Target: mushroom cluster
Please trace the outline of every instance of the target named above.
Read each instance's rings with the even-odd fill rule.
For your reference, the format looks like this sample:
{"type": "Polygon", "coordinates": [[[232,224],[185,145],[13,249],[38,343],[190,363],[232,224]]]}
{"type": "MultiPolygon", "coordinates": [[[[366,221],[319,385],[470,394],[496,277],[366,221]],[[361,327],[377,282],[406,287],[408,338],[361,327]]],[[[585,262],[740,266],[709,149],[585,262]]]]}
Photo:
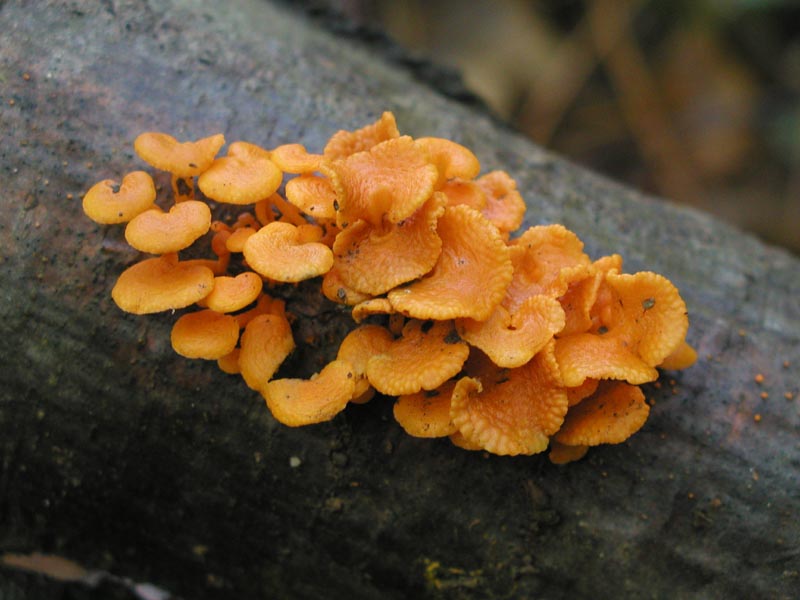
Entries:
{"type": "Polygon", "coordinates": [[[171,173],[174,202],[167,211],[156,205],[157,192],[151,175],[141,170],[125,175],[120,186],[109,179],[93,186],[83,198],[84,213],[100,224],[126,223],[125,238],[132,247],[150,256],[124,270],[111,292],[120,309],[137,315],[197,306],[179,316],[170,334],[174,350],[185,357],[215,360],[225,373],[241,375],[247,385],[262,394],[274,418],[291,427],[331,420],[351,402],[364,403],[377,393],[395,397],[394,418],[413,437],[447,437],[460,447],[505,455],[548,453],[554,463],[580,459],[590,446],[622,442],[644,425],[650,409],[639,386],[657,379],[659,369],[684,369],[697,357],[685,339],[688,326],[686,306],[672,282],[654,272],[623,273],[619,254],[591,260],[577,235],[558,224],[534,226],[518,234],[526,207],[513,179],[501,170],[481,175],[478,159],[468,148],[442,138],[400,136],[393,114],[386,112],[377,121],[355,131],[338,131],[318,155],[299,144],[285,144],[269,150],[241,141],[229,144],[226,156],[216,157],[226,142],[221,134],[188,143],[161,133],[144,133],[135,140],[135,152],[150,166],[171,173]],[[322,295],[352,312],[353,328],[342,341],[335,359],[309,379],[275,378],[277,370],[297,346],[284,302],[267,294],[275,285],[318,279],[322,295]],[[179,254],[200,240],[210,240],[212,259],[181,259],[179,254]],[[211,208],[223,204],[244,206],[235,222],[214,221],[211,208]]]}

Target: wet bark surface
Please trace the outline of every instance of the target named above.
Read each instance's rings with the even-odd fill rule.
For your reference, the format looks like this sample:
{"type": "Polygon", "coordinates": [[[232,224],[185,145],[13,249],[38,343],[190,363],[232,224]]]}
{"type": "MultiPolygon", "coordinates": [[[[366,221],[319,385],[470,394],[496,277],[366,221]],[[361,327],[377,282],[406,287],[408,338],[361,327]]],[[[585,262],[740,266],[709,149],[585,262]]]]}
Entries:
{"type": "MultiPolygon", "coordinates": [[[[800,586],[800,406],[797,399],[800,353],[800,261],[699,213],[652,200],[578,169],[499,126],[479,110],[444,97],[354,39],[337,37],[286,7],[246,0],[227,3],[133,0],[126,2],[7,2],[0,5],[0,110],[2,293],[0,301],[0,552],[45,552],[69,558],[87,567],[158,586],[179,597],[362,598],[794,597],[800,586]],[[317,152],[336,129],[360,126],[392,109],[403,133],[449,137],[474,149],[486,171],[500,167],[516,178],[529,207],[526,224],[561,222],[582,237],[592,258],[619,251],[629,272],[653,269],[677,283],[690,309],[690,340],[701,356],[696,366],[644,391],[655,402],[647,426],[624,445],[593,449],[583,461],[557,468],[543,456],[506,458],[459,450],[446,440],[411,439],[394,421],[387,398],[352,407],[327,424],[292,430],[274,422],[259,396],[212,364],[182,359],[171,351],[168,332],[177,315],[135,316],[119,312],[108,294],[118,274],[139,257],[124,244],[123,228],[96,226],[82,215],[79,198],[92,183],[144,167],[131,148],[136,134],[156,129],[186,140],[219,132],[268,147],[298,141],[317,152]]],[[[306,375],[326,362],[348,322],[348,315],[319,299],[312,284],[287,293],[288,307],[317,339],[288,363],[286,371],[306,375]]],[[[96,598],[101,591],[0,566],[0,598],[96,598]]]]}

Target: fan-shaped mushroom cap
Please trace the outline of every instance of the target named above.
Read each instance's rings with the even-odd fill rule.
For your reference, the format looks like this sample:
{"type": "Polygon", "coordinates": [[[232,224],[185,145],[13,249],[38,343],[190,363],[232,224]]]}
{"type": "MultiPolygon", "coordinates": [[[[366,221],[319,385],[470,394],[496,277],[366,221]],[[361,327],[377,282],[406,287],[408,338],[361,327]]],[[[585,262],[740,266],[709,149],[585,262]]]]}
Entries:
{"type": "Polygon", "coordinates": [[[274,222],[263,227],[246,241],[243,249],[245,258],[250,267],[261,275],[275,281],[290,282],[297,282],[325,274],[333,264],[333,254],[330,248],[318,242],[300,243],[298,227],[288,223],[274,222]]]}
{"type": "Polygon", "coordinates": [[[552,463],[560,465],[579,460],[584,457],[590,446],[583,445],[571,446],[562,444],[554,440],[551,440],[550,447],[549,458],[552,463]]]}
{"type": "Polygon", "coordinates": [[[323,238],[324,232],[322,227],[318,225],[310,223],[308,223],[298,226],[298,242],[301,244],[321,242],[323,238]]]}
{"type": "Polygon", "coordinates": [[[404,326],[401,338],[393,342],[385,352],[374,356],[368,361],[366,371],[370,384],[381,393],[395,396],[415,393],[421,390],[435,389],[459,372],[469,353],[469,346],[459,339],[450,321],[421,322],[413,319],[404,326]]]}
{"type": "Polygon", "coordinates": [[[366,375],[367,364],[372,357],[386,352],[394,340],[392,334],[383,327],[376,325],[363,325],[351,331],[343,340],[338,350],[337,359],[348,361],[351,365],[354,376],[354,398],[360,398],[369,391],[371,387],[366,375]]]}
{"type": "Polygon", "coordinates": [[[210,230],[211,213],[209,208],[204,202],[188,200],[172,206],[167,213],[156,206],[134,217],[126,226],[125,237],[130,245],[140,251],[153,254],[163,254],[177,252],[188,247],[210,230]]]}
{"type": "Polygon", "coordinates": [[[397,224],[385,224],[375,227],[362,220],[352,224],[338,234],[333,246],[334,263],[344,283],[361,292],[373,295],[380,295],[399,285],[421,277],[435,266],[443,245],[437,231],[437,222],[443,213],[446,200],[443,194],[435,193],[423,206],[407,219],[397,224]]]}
{"type": "Polygon", "coordinates": [[[576,387],[566,387],[565,391],[567,394],[569,407],[575,406],[584,399],[592,395],[597,389],[600,381],[596,379],[586,379],[582,384],[576,387]]]}
{"type": "Polygon", "coordinates": [[[604,323],[610,332],[616,331],[628,341],[630,347],[648,364],[657,365],[661,363],[684,341],[688,328],[688,319],[686,306],[677,289],[670,281],[663,276],[652,272],[640,272],[633,274],[619,274],[609,271],[605,280],[615,293],[616,301],[610,305],[614,314],[604,323]]]}
{"type": "Polygon", "coordinates": [[[133,144],[136,152],[145,162],[158,169],[169,172],[180,178],[199,176],[210,167],[216,155],[225,142],[223,134],[218,134],[195,141],[179,142],[173,137],[163,133],[147,132],[138,136],[133,144]]]}
{"type": "Polygon", "coordinates": [[[241,373],[247,385],[252,389],[261,391],[277,370],[285,359],[296,347],[288,320],[283,316],[272,314],[261,314],[248,322],[241,336],[239,362],[241,373]]]}
{"type": "Polygon", "coordinates": [[[695,363],[697,359],[697,353],[695,349],[684,340],[680,345],[661,362],[658,366],[663,369],[672,370],[681,370],[689,367],[695,363]]]}
{"type": "Polygon", "coordinates": [[[454,434],[457,430],[450,417],[450,399],[456,384],[456,380],[450,380],[435,390],[423,391],[408,395],[401,395],[394,404],[393,413],[396,420],[408,434],[416,437],[431,438],[450,436],[454,434]]]}
{"type": "Polygon", "coordinates": [[[520,367],[533,358],[553,337],[564,326],[565,320],[564,312],[558,301],[547,296],[539,295],[526,299],[512,316],[503,305],[498,305],[487,321],[476,321],[472,319],[457,319],[456,324],[459,335],[471,345],[479,348],[488,355],[497,366],[508,368],[520,367]]]}
{"type": "Polygon", "coordinates": [[[456,446],[462,449],[470,451],[474,451],[485,450],[482,446],[478,444],[466,439],[460,431],[457,431],[449,436],[450,441],[456,446]]]}
{"type": "Polygon", "coordinates": [[[355,153],[367,150],[382,142],[399,137],[399,131],[393,114],[387,111],[375,122],[352,132],[341,130],[331,137],[323,151],[324,157],[328,161],[345,158],[355,153]]]}
{"type": "Polygon", "coordinates": [[[632,384],[639,384],[657,379],[658,373],[654,367],[660,364],[683,342],[688,326],[685,304],[674,285],[662,276],[651,272],[640,272],[633,275],[611,272],[605,276],[605,290],[599,307],[595,307],[598,317],[597,327],[593,331],[566,336],[557,340],[556,353],[567,386],[578,386],[586,377],[602,379],[623,379],[632,384]]]}
{"type": "Polygon", "coordinates": [[[507,234],[519,228],[522,223],[526,207],[523,199],[517,190],[515,181],[505,171],[493,171],[479,178],[476,182],[486,194],[487,203],[482,212],[502,233],[507,234]]]}
{"type": "Polygon", "coordinates": [[[121,185],[117,186],[113,180],[104,180],[91,187],[83,198],[82,204],[84,212],[90,219],[101,224],[117,224],[126,222],[143,212],[152,207],[156,198],[156,191],[152,178],[148,173],[141,171],[135,171],[124,176],[121,185]]]}
{"type": "Polygon", "coordinates": [[[353,306],[371,299],[371,296],[358,291],[346,285],[343,280],[339,271],[334,263],[332,268],[323,276],[322,287],[322,292],[325,297],[334,302],[351,306],[353,306]]]}
{"type": "Polygon", "coordinates": [[[231,352],[217,359],[218,366],[224,373],[232,375],[240,374],[239,358],[240,350],[239,348],[234,348],[231,352]]]}
{"type": "Polygon", "coordinates": [[[392,290],[387,296],[397,311],[415,318],[441,320],[462,317],[485,320],[503,298],[513,274],[509,251],[498,231],[481,213],[465,205],[447,208],[437,224],[437,231],[443,243],[439,258],[431,273],[410,285],[392,290]]]}
{"type": "Polygon", "coordinates": [[[378,314],[394,314],[394,309],[388,299],[384,297],[378,298],[371,298],[364,301],[360,302],[354,306],[351,312],[352,318],[356,323],[360,323],[367,317],[378,314]]]}
{"type": "Polygon", "coordinates": [[[601,285],[605,279],[606,274],[612,270],[619,272],[622,267],[622,258],[617,254],[595,260],[589,267],[582,279],[577,269],[566,269],[570,280],[567,291],[558,299],[564,309],[566,318],[565,325],[559,335],[563,336],[587,331],[593,327],[593,319],[592,310],[596,302],[601,285]]]}
{"type": "Polygon", "coordinates": [[[270,154],[270,158],[275,165],[283,172],[297,174],[310,173],[317,170],[323,158],[323,155],[309,153],[304,146],[298,143],[289,143],[277,147],[272,150],[270,154]]]}
{"type": "Polygon", "coordinates": [[[432,194],[438,178],[438,170],[430,161],[426,152],[409,137],[405,136],[383,142],[366,151],[353,154],[344,159],[323,164],[321,170],[330,178],[338,203],[337,223],[342,227],[362,219],[378,227],[385,219],[392,223],[398,223],[412,215],[432,194]]]}
{"type": "Polygon", "coordinates": [[[320,373],[308,380],[296,379],[280,379],[268,382],[262,391],[268,407],[277,421],[289,426],[301,426],[330,420],[343,410],[353,396],[354,388],[354,378],[351,364],[345,360],[333,360],[320,373]]]}
{"type": "Polygon", "coordinates": [[[290,179],[285,186],[286,199],[304,213],[316,219],[327,219],[331,220],[336,218],[336,212],[335,208],[336,194],[328,178],[310,174],[304,174],[290,179]]]}
{"type": "Polygon", "coordinates": [[[244,142],[236,142],[230,146],[227,157],[217,158],[198,179],[198,186],[206,196],[219,202],[240,205],[251,204],[268,197],[275,193],[282,182],[283,174],[270,159],[267,152],[255,145],[244,142]]]}
{"type": "Polygon", "coordinates": [[[545,451],[551,435],[559,430],[567,410],[567,397],[558,375],[558,369],[550,343],[526,365],[513,369],[486,369],[477,378],[465,377],[459,380],[454,389],[451,401],[451,418],[466,440],[496,454],[506,455],[531,454],[545,451]]]}
{"type": "Polygon", "coordinates": [[[649,407],[642,392],[639,387],[620,382],[607,382],[591,397],[584,400],[576,406],[570,408],[562,426],[553,438],[559,443],[572,446],[584,445],[591,446],[608,443],[622,443],[643,426],[649,414],[649,407]]]}
{"type": "Polygon", "coordinates": [[[636,384],[654,381],[658,376],[658,371],[628,349],[624,340],[618,336],[599,335],[590,333],[580,333],[556,339],[556,356],[561,370],[565,385],[572,387],[580,386],[587,378],[624,380],[636,384]]]}
{"type": "Polygon", "coordinates": [[[416,139],[416,143],[427,151],[431,159],[439,170],[441,183],[454,178],[471,179],[477,176],[480,171],[480,164],[474,153],[467,148],[453,141],[436,137],[423,137],[416,139]]]}
{"type": "Polygon", "coordinates": [[[212,291],[214,283],[214,275],[210,268],[178,262],[177,255],[169,254],[163,256],[144,260],[126,269],[120,276],[112,290],[112,298],[121,309],[127,312],[137,314],[145,314],[186,307],[202,299],[212,291]]]}
{"type": "Polygon", "coordinates": [[[226,241],[226,248],[229,253],[242,253],[244,249],[245,244],[250,237],[256,233],[258,229],[251,227],[241,227],[231,232],[226,241]]]}
{"type": "Polygon", "coordinates": [[[210,360],[217,360],[233,351],[239,338],[239,328],[236,319],[229,315],[225,315],[209,309],[196,312],[184,314],[177,320],[172,329],[171,336],[172,347],[177,353],[187,358],[198,358],[210,360]]]}
{"type": "Polygon", "coordinates": [[[439,190],[447,196],[448,202],[448,206],[455,206],[461,204],[465,204],[481,212],[487,206],[487,199],[486,194],[480,186],[474,181],[458,179],[454,179],[445,183],[439,190]]]}
{"type": "Polygon", "coordinates": [[[518,238],[511,241],[509,248],[514,270],[514,274],[507,291],[503,304],[513,313],[526,298],[543,293],[557,299],[566,292],[570,283],[585,278],[589,273],[590,258],[583,251],[583,244],[575,234],[561,225],[532,226],[518,238]]]}
{"type": "Polygon", "coordinates": [[[201,304],[214,311],[225,313],[235,312],[249,305],[257,299],[263,288],[263,282],[260,276],[253,272],[247,271],[234,276],[220,276],[215,278],[213,291],[202,300],[201,304]]]}
{"type": "Polygon", "coordinates": [[[242,158],[262,158],[271,159],[272,153],[269,151],[256,144],[242,141],[237,141],[230,144],[228,150],[228,156],[242,158]]]}

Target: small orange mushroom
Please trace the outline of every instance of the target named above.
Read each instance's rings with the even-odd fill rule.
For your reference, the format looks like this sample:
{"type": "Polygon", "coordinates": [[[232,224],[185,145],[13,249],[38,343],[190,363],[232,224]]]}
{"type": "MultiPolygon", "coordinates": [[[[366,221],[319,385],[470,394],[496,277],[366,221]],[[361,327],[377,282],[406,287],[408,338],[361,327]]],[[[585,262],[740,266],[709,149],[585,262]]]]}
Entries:
{"type": "Polygon", "coordinates": [[[198,187],[208,197],[219,202],[239,205],[253,204],[274,194],[282,182],[283,174],[268,157],[265,150],[244,142],[236,142],[230,146],[227,156],[216,159],[198,178],[198,187]]]}
{"type": "Polygon", "coordinates": [[[222,372],[231,375],[237,375],[242,372],[239,366],[239,348],[234,348],[231,352],[217,359],[217,365],[222,372]]]}
{"type": "Polygon", "coordinates": [[[461,204],[465,204],[481,212],[486,206],[487,202],[487,198],[485,193],[479,185],[473,181],[458,179],[454,179],[445,183],[439,190],[447,196],[448,202],[448,206],[455,206],[461,204]]]}
{"type": "Polygon", "coordinates": [[[579,386],[588,378],[624,380],[636,384],[654,381],[658,376],[657,370],[630,351],[624,339],[614,336],[599,335],[588,333],[580,333],[557,339],[556,355],[563,374],[565,384],[571,387],[579,386]]]}
{"type": "Polygon", "coordinates": [[[206,309],[181,316],[170,335],[174,349],[186,357],[216,359],[224,373],[240,373],[249,387],[260,392],[277,420],[294,427],[333,419],[350,402],[367,402],[377,391],[395,396],[394,417],[410,435],[448,438],[459,447],[501,454],[532,454],[550,448],[550,460],[559,464],[581,458],[592,444],[620,442],[641,427],[650,411],[637,384],[657,378],[657,368],[685,368],[698,358],[686,341],[687,310],[674,284],[654,273],[621,274],[622,259],[616,254],[591,262],[576,234],[559,225],[532,227],[509,242],[509,234],[521,225],[526,207],[513,179],[502,170],[479,177],[479,159],[465,147],[445,139],[401,137],[393,115],[387,112],[377,121],[355,131],[340,131],[331,137],[322,154],[311,154],[301,144],[283,144],[270,152],[248,142],[231,143],[226,157],[214,158],[225,142],[222,134],[183,144],[167,134],[144,133],[134,143],[137,154],[154,167],[171,172],[176,204],[167,214],[156,206],[153,179],[144,172],[130,173],[119,187],[107,180],[91,188],[83,198],[84,212],[99,223],[127,223],[126,238],[135,249],[164,256],[143,261],[122,272],[111,294],[121,309],[140,314],[198,304],[206,309]],[[263,286],[320,277],[323,296],[349,307],[356,323],[375,315],[387,326],[361,325],[345,337],[334,360],[310,379],[272,379],[296,345],[284,301],[264,294],[263,286]],[[194,176],[205,195],[221,203],[254,204],[253,209],[212,223],[209,207],[194,199],[194,176]],[[176,252],[190,246],[210,229],[214,259],[178,260],[176,252]],[[233,253],[244,255],[232,266],[253,268],[234,277],[226,275],[233,253]],[[286,199],[277,192],[286,172],[296,174],[285,185],[286,199]]]}
{"type": "Polygon", "coordinates": [[[121,309],[127,312],[137,314],[145,314],[186,307],[202,299],[212,291],[214,283],[214,275],[210,268],[179,262],[176,254],[168,254],[163,256],[144,260],[126,269],[119,277],[111,292],[112,298],[121,309]]]}
{"type": "Polygon", "coordinates": [[[300,243],[298,227],[288,223],[274,222],[262,227],[259,231],[248,238],[243,249],[245,259],[252,269],[263,276],[276,281],[287,282],[298,282],[325,274],[333,266],[333,254],[330,248],[318,242],[300,243]]]}
{"type": "Polygon", "coordinates": [[[286,173],[300,174],[309,173],[318,170],[320,164],[323,158],[323,155],[309,153],[303,145],[296,143],[291,143],[279,146],[273,149],[270,154],[270,158],[280,170],[286,173]]]}
{"type": "Polygon", "coordinates": [[[202,300],[201,304],[212,310],[222,313],[228,313],[237,311],[256,301],[263,288],[263,281],[259,275],[251,271],[245,271],[233,277],[229,276],[219,276],[214,278],[214,287],[211,293],[202,300]]]}
{"type": "Polygon", "coordinates": [[[378,314],[385,314],[389,315],[394,314],[394,309],[388,299],[384,297],[371,298],[358,303],[353,308],[351,312],[352,318],[356,323],[360,323],[368,317],[378,314]]]}
{"type": "Polygon", "coordinates": [[[452,393],[456,384],[456,380],[450,380],[435,390],[421,391],[414,394],[399,396],[393,407],[393,413],[396,420],[408,434],[415,437],[432,438],[449,436],[456,433],[457,429],[450,416],[450,405],[452,393]]]}
{"type": "Polygon", "coordinates": [[[554,436],[555,440],[562,444],[573,446],[593,446],[601,444],[614,444],[623,442],[641,428],[646,421],[650,410],[644,395],[639,387],[622,382],[607,382],[591,397],[584,400],[576,406],[570,408],[562,426],[554,436]]]}
{"type": "Polygon", "coordinates": [[[260,314],[248,322],[241,336],[239,360],[239,365],[242,377],[250,388],[259,391],[263,389],[286,358],[296,347],[288,320],[283,316],[272,314],[260,314]]]}
{"type": "Polygon", "coordinates": [[[217,360],[233,351],[239,338],[239,327],[235,318],[212,310],[203,310],[198,312],[188,313],[180,317],[173,326],[171,334],[171,342],[174,350],[179,354],[187,358],[198,358],[210,360],[217,360]]]}
{"type": "Polygon", "coordinates": [[[444,212],[445,196],[436,192],[423,206],[407,219],[397,224],[385,224],[375,227],[360,219],[338,234],[333,246],[334,262],[341,277],[345,284],[361,292],[373,295],[380,295],[402,284],[423,276],[435,266],[441,252],[442,242],[437,231],[437,222],[444,212]]]}
{"type": "Polygon", "coordinates": [[[217,363],[219,367],[224,373],[232,375],[240,374],[239,358],[240,350],[239,348],[234,348],[231,352],[217,359],[217,363]]]}
{"type": "Polygon", "coordinates": [[[560,380],[551,342],[526,365],[514,369],[484,368],[478,377],[462,377],[455,386],[451,401],[451,419],[467,441],[496,454],[507,455],[532,454],[544,451],[548,445],[550,436],[559,430],[567,410],[567,397],[560,380]]]}
{"type": "Polygon", "coordinates": [[[695,363],[697,359],[697,353],[695,349],[684,340],[681,344],[666,357],[658,366],[663,369],[672,370],[681,370],[689,367],[695,363]]]}
{"type": "Polygon", "coordinates": [[[216,155],[225,142],[224,135],[218,134],[195,141],[179,142],[172,136],[162,133],[148,132],[138,136],[134,143],[134,148],[137,154],[147,163],[158,169],[169,172],[178,178],[188,178],[200,175],[210,167],[216,155]]]}
{"type": "Polygon", "coordinates": [[[585,276],[582,277],[577,268],[562,269],[562,283],[568,281],[567,291],[559,297],[559,301],[564,309],[566,319],[565,326],[559,334],[561,336],[585,332],[592,328],[594,324],[592,310],[596,302],[607,273],[612,270],[619,272],[622,267],[622,258],[617,254],[595,260],[585,272],[585,276]]]}
{"type": "Polygon", "coordinates": [[[394,116],[391,112],[386,111],[376,122],[351,132],[342,130],[333,135],[325,146],[323,153],[326,160],[342,159],[358,152],[365,151],[382,142],[399,137],[399,133],[394,116]]]}
{"type": "Polygon", "coordinates": [[[285,186],[286,199],[305,214],[316,219],[327,219],[331,220],[336,218],[336,194],[329,179],[321,176],[310,174],[304,174],[290,179],[285,186]]]}
{"type": "Polygon", "coordinates": [[[253,159],[271,159],[272,156],[271,152],[255,144],[242,141],[238,141],[230,144],[228,151],[228,156],[246,159],[248,158],[253,159]]]}
{"type": "Polygon", "coordinates": [[[394,340],[392,334],[383,327],[376,325],[363,325],[351,331],[340,344],[336,358],[348,361],[352,366],[355,382],[353,399],[357,401],[365,399],[372,388],[366,376],[366,370],[367,364],[371,357],[386,352],[394,340]]]}
{"type": "Polygon", "coordinates": [[[589,273],[590,258],[583,251],[583,244],[575,234],[561,225],[532,226],[518,238],[511,241],[509,248],[514,270],[503,304],[512,312],[527,298],[539,294],[543,294],[557,298],[565,294],[571,282],[585,278],[589,273]]]}
{"type": "Polygon", "coordinates": [[[322,287],[322,293],[328,299],[334,302],[351,306],[355,306],[372,298],[369,294],[362,293],[345,284],[339,271],[334,264],[330,270],[323,276],[322,287]]]}
{"type": "Polygon", "coordinates": [[[685,339],[688,328],[688,315],[685,303],[681,297],[677,288],[667,279],[661,275],[646,271],[633,274],[618,274],[612,271],[607,274],[606,281],[613,291],[616,302],[611,304],[613,314],[604,324],[610,331],[619,330],[622,336],[626,338],[631,348],[648,364],[657,365],[661,363],[680,346],[685,339]],[[631,333],[623,333],[623,328],[629,329],[631,333]]]}
{"type": "MultiPolygon", "coordinates": [[[[324,231],[322,227],[318,225],[309,223],[298,226],[298,243],[302,245],[308,243],[321,243],[324,235],[324,231]]],[[[329,247],[327,244],[322,244],[329,247]]]]}
{"type": "Polygon", "coordinates": [[[581,384],[585,378],[620,379],[632,384],[639,384],[654,380],[659,376],[655,368],[683,343],[688,326],[686,307],[675,286],[664,277],[651,272],[640,272],[633,275],[616,273],[612,270],[605,276],[604,287],[594,310],[596,325],[588,332],[565,336],[557,340],[556,354],[566,385],[573,387],[581,384]]]}
{"type": "Polygon", "coordinates": [[[344,159],[322,164],[321,169],[330,179],[336,193],[337,211],[337,223],[342,227],[362,219],[378,227],[385,219],[392,223],[397,223],[409,217],[431,196],[438,178],[438,169],[430,161],[425,151],[416,145],[410,137],[405,136],[383,142],[366,151],[355,153],[344,159]]]}
{"type": "Polygon", "coordinates": [[[548,457],[552,463],[560,465],[579,460],[585,456],[590,446],[584,445],[579,445],[571,446],[560,443],[551,439],[550,446],[550,451],[548,457]]]}
{"type": "Polygon", "coordinates": [[[211,224],[211,213],[209,207],[202,201],[188,200],[172,206],[167,213],[156,206],[134,217],[127,225],[125,231],[125,238],[132,247],[143,252],[154,254],[163,254],[177,252],[191,246],[195,241],[208,232],[211,224]]]}
{"type": "Polygon", "coordinates": [[[520,367],[530,360],[563,328],[565,321],[564,311],[557,300],[543,295],[538,295],[527,299],[520,306],[516,313],[511,314],[500,304],[486,321],[476,321],[472,319],[457,319],[456,324],[459,335],[471,345],[479,348],[490,357],[497,366],[507,368],[520,367]]]}
{"type": "Polygon", "coordinates": [[[565,391],[567,395],[569,407],[575,406],[584,399],[594,394],[598,387],[601,380],[593,379],[585,379],[583,383],[576,387],[566,387],[565,391]]]}
{"type": "Polygon", "coordinates": [[[242,253],[246,242],[252,235],[256,233],[258,229],[253,227],[241,227],[234,230],[226,239],[226,248],[228,252],[235,253],[242,253]]]}
{"type": "Polygon", "coordinates": [[[82,204],[85,214],[94,221],[101,224],[117,224],[126,222],[152,207],[156,198],[156,190],[151,176],[144,171],[135,171],[124,176],[120,186],[110,179],[101,181],[90,188],[83,198],[82,204]]]}
{"type": "Polygon", "coordinates": [[[263,388],[262,393],[273,416],[280,422],[291,427],[301,426],[330,420],[343,410],[353,396],[354,388],[354,377],[351,364],[345,360],[334,360],[315,376],[308,380],[298,379],[280,379],[271,381],[263,388]]]}
{"type": "Polygon", "coordinates": [[[425,322],[411,319],[404,327],[401,338],[395,341],[382,353],[374,356],[368,361],[366,371],[370,384],[382,393],[395,396],[415,393],[421,390],[435,389],[459,372],[469,353],[469,347],[456,335],[452,322],[448,321],[425,322]]]}
{"type": "Polygon", "coordinates": [[[494,171],[479,178],[476,182],[486,194],[487,202],[482,212],[502,233],[507,234],[519,228],[522,223],[526,207],[523,199],[517,190],[515,181],[504,171],[494,171]]]}
{"type": "Polygon", "coordinates": [[[467,439],[459,430],[449,436],[450,441],[456,446],[462,449],[470,451],[480,451],[485,449],[481,445],[467,439]]]}
{"type": "Polygon", "coordinates": [[[477,176],[480,171],[480,164],[474,153],[467,148],[453,141],[436,137],[422,137],[415,140],[418,145],[425,149],[439,170],[441,183],[456,178],[468,180],[477,176]]]}
{"type": "Polygon", "coordinates": [[[438,221],[437,230],[443,244],[439,258],[430,274],[407,286],[399,287],[389,292],[388,298],[397,311],[414,318],[439,320],[464,317],[480,320],[488,318],[494,309],[502,300],[513,274],[509,251],[496,228],[479,212],[465,205],[447,207],[444,214],[438,221]]]}

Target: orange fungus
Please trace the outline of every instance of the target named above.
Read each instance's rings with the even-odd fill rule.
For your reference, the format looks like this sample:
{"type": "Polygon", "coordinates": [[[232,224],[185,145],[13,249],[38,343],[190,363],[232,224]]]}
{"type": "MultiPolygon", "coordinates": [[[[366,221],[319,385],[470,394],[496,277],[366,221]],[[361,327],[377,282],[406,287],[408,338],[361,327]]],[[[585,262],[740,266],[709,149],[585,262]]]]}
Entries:
{"type": "Polygon", "coordinates": [[[121,310],[141,314],[200,306],[175,319],[170,338],[175,351],[185,357],[215,360],[224,373],[241,376],[247,386],[260,393],[276,420],[293,428],[334,419],[348,405],[394,395],[393,417],[409,435],[424,438],[447,437],[457,447],[503,455],[528,455],[548,451],[551,462],[562,465],[582,458],[591,446],[622,442],[644,426],[650,409],[638,384],[656,380],[660,369],[684,369],[698,359],[688,340],[688,309],[677,288],[665,277],[652,272],[624,273],[622,257],[613,253],[592,261],[577,234],[558,224],[533,225],[519,233],[526,207],[516,181],[502,169],[480,175],[480,161],[470,148],[444,138],[402,136],[392,112],[365,126],[333,134],[323,148],[311,150],[296,142],[280,143],[269,150],[248,142],[233,142],[224,157],[215,157],[225,143],[222,133],[186,143],[162,133],[144,133],[135,139],[134,150],[149,166],[171,173],[171,206],[158,202],[153,177],[143,170],[127,174],[119,184],[107,179],[89,188],[83,199],[83,210],[95,223],[126,224],[125,239],[134,250],[155,255],[124,269],[110,293],[121,310]],[[324,352],[330,362],[308,379],[291,377],[293,368],[317,355],[301,350],[294,361],[284,364],[296,347],[296,340],[324,352]],[[331,340],[341,340],[334,358],[331,340]]]}

